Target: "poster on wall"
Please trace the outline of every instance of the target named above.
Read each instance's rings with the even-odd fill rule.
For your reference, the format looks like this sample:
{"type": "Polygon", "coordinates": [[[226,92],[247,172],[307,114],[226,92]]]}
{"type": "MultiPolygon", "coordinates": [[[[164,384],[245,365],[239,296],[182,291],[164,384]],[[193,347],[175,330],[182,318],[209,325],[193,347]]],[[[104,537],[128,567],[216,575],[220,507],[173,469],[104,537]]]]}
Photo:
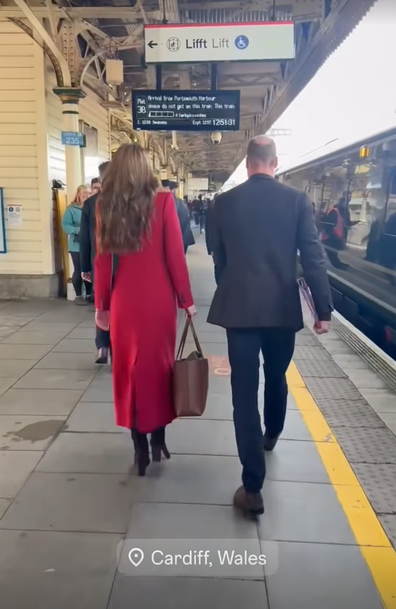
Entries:
{"type": "Polygon", "coordinates": [[[5,224],[5,212],[4,205],[3,190],[0,186],[0,254],[4,254],[7,253],[6,241],[5,224]]]}
{"type": "Polygon", "coordinates": [[[8,224],[9,228],[19,227],[23,225],[22,205],[7,205],[7,214],[8,224]]]}

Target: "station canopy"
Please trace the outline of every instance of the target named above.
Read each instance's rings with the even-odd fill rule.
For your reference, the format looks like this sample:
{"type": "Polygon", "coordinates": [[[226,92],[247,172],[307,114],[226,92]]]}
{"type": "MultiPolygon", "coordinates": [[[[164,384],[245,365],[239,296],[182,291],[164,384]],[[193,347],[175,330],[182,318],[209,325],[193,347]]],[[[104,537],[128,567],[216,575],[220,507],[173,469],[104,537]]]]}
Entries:
{"type": "MultiPolygon", "coordinates": [[[[49,5],[58,18],[68,18],[81,25],[77,29],[78,47],[82,57],[92,57],[84,84],[94,89],[103,98],[103,105],[111,110],[114,142],[120,143],[133,136],[131,101],[132,91],[139,89],[155,89],[158,81],[155,64],[146,65],[144,31],[146,25],[197,24],[209,24],[212,28],[217,24],[249,24],[261,22],[290,22],[294,23],[295,58],[242,61],[228,60],[225,54],[217,64],[216,88],[223,90],[241,90],[240,131],[223,133],[221,145],[212,143],[209,132],[155,132],[146,135],[148,147],[157,148],[161,153],[164,165],[170,162],[174,174],[181,165],[197,176],[209,176],[213,182],[224,183],[245,156],[248,139],[266,132],[305,86],[333,51],[338,47],[374,4],[375,0],[202,0],[59,0],[30,0],[29,5],[38,15],[48,16],[49,5]],[[110,58],[122,59],[124,69],[124,83],[114,86],[106,82],[106,61],[110,58]]],[[[162,64],[162,89],[209,90],[213,83],[213,74],[210,62],[184,63],[182,56],[180,62],[162,64]]],[[[16,7],[12,0],[1,0],[2,7],[16,7]]]]}

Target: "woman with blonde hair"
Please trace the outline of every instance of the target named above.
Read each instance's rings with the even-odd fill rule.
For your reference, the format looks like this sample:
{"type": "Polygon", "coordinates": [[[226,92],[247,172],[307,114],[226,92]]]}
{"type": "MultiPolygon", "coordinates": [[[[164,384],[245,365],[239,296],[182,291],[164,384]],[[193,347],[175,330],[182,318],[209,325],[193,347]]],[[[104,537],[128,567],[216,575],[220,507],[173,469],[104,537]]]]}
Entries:
{"type": "Polygon", "coordinates": [[[170,457],[165,441],[165,428],[175,417],[172,400],[172,372],[175,356],[177,305],[192,316],[196,312],[191,291],[181,232],[173,197],[170,193],[158,192],[159,184],[152,171],[146,153],[136,144],[124,145],[116,152],[103,180],[101,194],[97,202],[97,254],[95,260],[95,300],[97,325],[104,330],[111,330],[115,416],[117,425],[131,429],[139,475],[143,476],[150,461],[147,434],[151,434],[152,461],[161,461],[161,456],[170,457]]]}
{"type": "Polygon", "coordinates": [[[68,236],[68,250],[72,259],[74,269],[73,270],[72,281],[76,296],[75,303],[79,305],[88,303],[82,294],[82,287],[84,282],[87,299],[91,294],[92,287],[91,283],[83,281],[81,275],[80,248],[80,229],[82,210],[83,205],[86,199],[91,196],[91,190],[89,186],[84,185],[80,185],[73,200],[69,205],[66,210],[62,220],[62,226],[63,230],[68,236]]]}

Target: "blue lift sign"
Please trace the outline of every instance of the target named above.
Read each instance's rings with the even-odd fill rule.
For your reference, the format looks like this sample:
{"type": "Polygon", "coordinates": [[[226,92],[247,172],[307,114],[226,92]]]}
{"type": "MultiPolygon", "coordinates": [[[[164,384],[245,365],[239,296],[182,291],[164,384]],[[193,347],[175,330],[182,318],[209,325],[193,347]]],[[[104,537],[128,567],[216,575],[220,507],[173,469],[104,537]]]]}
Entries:
{"type": "Polygon", "coordinates": [[[84,147],[84,134],[80,132],[62,132],[61,136],[61,140],[63,145],[84,147]]]}

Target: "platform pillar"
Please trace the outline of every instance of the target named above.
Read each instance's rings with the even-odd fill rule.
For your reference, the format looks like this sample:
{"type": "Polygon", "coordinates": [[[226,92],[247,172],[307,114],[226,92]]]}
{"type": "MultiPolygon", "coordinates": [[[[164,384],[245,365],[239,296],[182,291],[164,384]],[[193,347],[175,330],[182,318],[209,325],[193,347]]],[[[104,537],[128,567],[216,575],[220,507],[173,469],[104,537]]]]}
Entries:
{"type": "MultiPolygon", "coordinates": [[[[70,87],[72,88],[55,88],[54,93],[62,100],[63,130],[66,132],[72,132],[76,133],[80,131],[79,126],[79,101],[85,97],[85,93],[79,88],[70,87]]],[[[72,201],[78,187],[82,181],[81,150],[79,146],[65,145],[66,181],[66,191],[68,204],[72,201]]]]}

